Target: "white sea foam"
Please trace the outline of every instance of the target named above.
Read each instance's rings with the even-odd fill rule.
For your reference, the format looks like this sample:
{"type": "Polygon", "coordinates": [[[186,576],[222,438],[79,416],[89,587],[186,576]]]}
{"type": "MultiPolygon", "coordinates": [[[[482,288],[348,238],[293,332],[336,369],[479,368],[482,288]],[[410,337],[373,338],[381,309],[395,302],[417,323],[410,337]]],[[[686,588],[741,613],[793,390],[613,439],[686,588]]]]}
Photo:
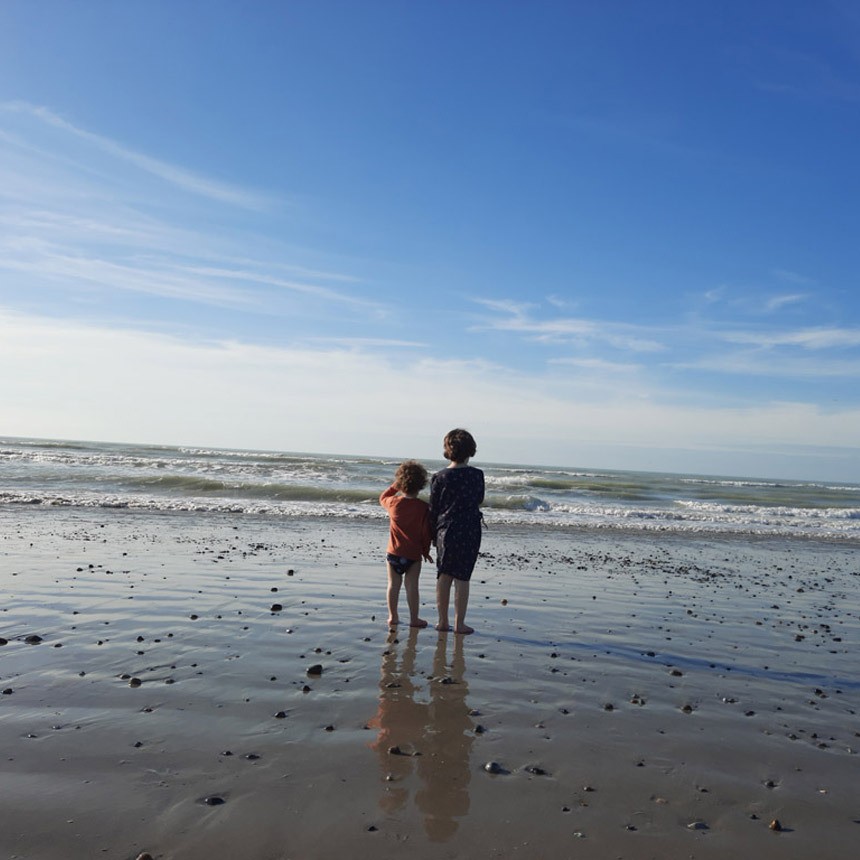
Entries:
{"type": "MultiPolygon", "coordinates": [[[[0,504],[126,508],[133,510],[179,510],[293,517],[385,518],[385,513],[377,504],[379,492],[389,485],[398,461],[390,458],[330,456],[272,452],[228,451],[199,447],[143,446],[0,439],[0,504]]],[[[528,525],[581,528],[610,528],[734,534],[777,534],[860,539],[859,486],[686,475],[673,475],[483,464],[487,490],[484,508],[487,525],[528,525]]]]}

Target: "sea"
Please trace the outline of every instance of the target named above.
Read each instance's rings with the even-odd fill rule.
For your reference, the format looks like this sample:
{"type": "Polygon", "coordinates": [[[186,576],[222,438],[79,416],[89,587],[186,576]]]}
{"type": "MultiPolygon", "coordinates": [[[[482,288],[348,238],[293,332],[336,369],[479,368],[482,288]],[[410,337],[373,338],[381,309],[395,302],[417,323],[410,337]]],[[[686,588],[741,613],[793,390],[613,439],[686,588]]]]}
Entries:
{"type": "MultiPolygon", "coordinates": [[[[391,484],[398,458],[220,449],[188,446],[139,445],[0,437],[0,506],[90,508],[230,514],[280,518],[383,519],[388,515],[378,504],[379,493],[391,484]]],[[[578,528],[736,535],[769,535],[860,540],[860,485],[846,482],[816,482],[491,463],[475,460],[486,478],[485,520],[489,529],[495,524],[555,529],[578,528]]],[[[443,461],[424,461],[430,472],[445,467],[443,461]]]]}

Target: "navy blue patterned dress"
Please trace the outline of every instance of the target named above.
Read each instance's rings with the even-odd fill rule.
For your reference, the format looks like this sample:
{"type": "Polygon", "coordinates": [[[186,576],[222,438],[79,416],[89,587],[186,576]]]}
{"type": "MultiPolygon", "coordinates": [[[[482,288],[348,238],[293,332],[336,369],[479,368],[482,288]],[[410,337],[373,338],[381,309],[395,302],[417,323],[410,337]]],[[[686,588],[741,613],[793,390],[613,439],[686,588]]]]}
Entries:
{"type": "Polygon", "coordinates": [[[445,468],[432,476],[430,488],[430,513],[431,527],[435,538],[437,555],[437,572],[462,580],[469,580],[476,562],[481,543],[482,516],[480,508],[484,498],[484,475],[481,470],[470,466],[445,468]]]}

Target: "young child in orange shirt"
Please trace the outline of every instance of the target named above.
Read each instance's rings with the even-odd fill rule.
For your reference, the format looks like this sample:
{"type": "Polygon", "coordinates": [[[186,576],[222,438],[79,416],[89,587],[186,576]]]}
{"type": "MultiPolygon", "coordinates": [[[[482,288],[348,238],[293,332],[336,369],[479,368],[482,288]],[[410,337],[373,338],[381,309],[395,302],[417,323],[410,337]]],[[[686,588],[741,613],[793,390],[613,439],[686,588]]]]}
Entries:
{"type": "Polygon", "coordinates": [[[387,595],[388,613],[388,626],[394,626],[399,623],[398,604],[401,585],[405,584],[407,602],[410,614],[410,626],[422,628],[427,626],[427,621],[419,617],[419,594],[418,583],[422,558],[431,564],[433,560],[429,554],[431,538],[428,504],[416,496],[426,485],[429,477],[423,465],[413,460],[407,460],[398,467],[393,484],[380,495],[380,504],[389,511],[390,527],[387,555],[388,586],[387,595]]]}

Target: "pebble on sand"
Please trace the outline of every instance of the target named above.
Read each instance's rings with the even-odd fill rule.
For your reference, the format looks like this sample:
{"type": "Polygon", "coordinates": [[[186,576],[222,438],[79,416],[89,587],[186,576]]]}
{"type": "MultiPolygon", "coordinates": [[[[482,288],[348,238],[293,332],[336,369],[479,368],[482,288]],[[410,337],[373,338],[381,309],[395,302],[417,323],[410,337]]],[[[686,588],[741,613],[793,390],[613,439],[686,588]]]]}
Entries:
{"type": "Polygon", "coordinates": [[[769,825],[769,829],[775,832],[780,832],[784,829],[781,823],[778,819],[773,819],[769,825]]]}
{"type": "Polygon", "coordinates": [[[317,676],[322,674],[323,670],[323,666],[320,664],[314,664],[308,668],[306,674],[309,676],[317,676]]]}

